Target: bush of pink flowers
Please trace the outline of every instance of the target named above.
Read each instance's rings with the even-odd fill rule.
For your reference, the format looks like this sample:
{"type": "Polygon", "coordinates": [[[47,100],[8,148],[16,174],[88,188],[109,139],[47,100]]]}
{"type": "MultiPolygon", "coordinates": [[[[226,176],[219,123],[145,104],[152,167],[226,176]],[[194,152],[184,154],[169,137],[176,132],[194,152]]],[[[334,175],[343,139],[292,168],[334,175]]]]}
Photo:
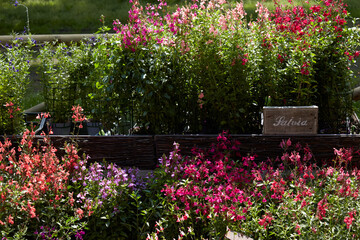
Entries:
{"type": "Polygon", "coordinates": [[[227,134],[220,134],[218,140],[208,149],[194,149],[190,156],[181,156],[178,144],[174,144],[174,151],[160,160],[161,164],[160,171],[167,174],[167,180],[162,191],[165,196],[165,213],[157,223],[155,232],[148,235],[148,239],[168,239],[169,237],[177,239],[222,239],[229,229],[255,239],[353,239],[359,237],[360,231],[360,223],[358,219],[359,207],[360,170],[351,162],[353,153],[351,149],[334,149],[335,158],[327,163],[317,163],[308,147],[292,143],[290,139],[282,141],[279,147],[283,148],[284,154],[276,159],[270,159],[266,162],[256,162],[256,156],[241,156],[239,149],[240,143],[233,139],[227,134]]]}
{"type": "Polygon", "coordinates": [[[354,75],[350,68],[359,55],[359,31],[347,26],[352,20],[342,0],[323,0],[297,5],[290,0],[286,6],[274,1],[274,10],[270,11],[260,1],[256,6],[257,17],[248,19],[242,3],[223,0],[192,0],[173,11],[168,11],[166,1],[160,0],[155,4],[142,5],[138,0],[133,0],[129,14],[129,21],[125,23],[114,21],[114,29],[119,34],[114,38],[125,58],[124,62],[119,59],[121,74],[111,86],[123,87],[130,81],[135,86],[133,98],[141,110],[138,118],[139,124],[146,124],[149,130],[159,134],[169,128],[174,132],[170,119],[182,120],[189,125],[189,131],[218,133],[225,129],[238,133],[257,133],[261,130],[259,113],[265,105],[281,106],[286,105],[319,105],[319,123],[321,131],[337,133],[351,108],[351,97],[348,93],[354,83],[354,75]],[[175,111],[170,109],[175,104],[179,110],[175,111]]]}

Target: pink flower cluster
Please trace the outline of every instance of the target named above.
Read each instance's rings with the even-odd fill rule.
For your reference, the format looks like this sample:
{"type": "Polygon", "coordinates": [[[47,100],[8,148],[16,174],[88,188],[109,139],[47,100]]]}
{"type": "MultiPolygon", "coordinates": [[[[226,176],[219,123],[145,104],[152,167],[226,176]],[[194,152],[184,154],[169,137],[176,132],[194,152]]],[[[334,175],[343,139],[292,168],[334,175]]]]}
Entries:
{"type": "MultiPolygon", "coordinates": [[[[335,150],[335,167],[329,166],[318,167],[308,146],[303,147],[299,144],[293,145],[290,139],[282,141],[280,145],[285,151],[282,157],[266,162],[256,163],[255,156],[248,156],[242,157],[240,153],[240,143],[235,140],[231,140],[228,134],[219,135],[217,143],[212,145],[210,149],[203,149],[193,148],[191,156],[182,157],[180,154],[179,145],[174,143],[175,148],[169,157],[163,157],[160,162],[164,171],[170,174],[172,180],[165,185],[163,191],[167,200],[173,207],[174,217],[179,224],[190,224],[194,221],[201,222],[206,226],[219,220],[229,222],[232,229],[240,226],[243,231],[246,225],[253,229],[254,218],[263,230],[265,235],[270,227],[273,232],[277,224],[281,224],[282,218],[287,218],[295,224],[288,227],[297,235],[320,234],[322,227],[335,219],[341,219],[343,225],[348,229],[354,225],[356,213],[355,207],[360,187],[360,172],[357,168],[350,170],[346,170],[352,159],[351,150],[345,149],[335,150]],[[304,227],[304,217],[305,211],[313,220],[313,225],[304,227]],[[346,203],[347,216],[339,215],[337,208],[346,203]],[[283,212],[279,215],[278,209],[283,212]],[[298,214],[299,209],[303,212],[298,214]]],[[[247,232],[251,235],[255,232],[247,232]]]]}
{"type": "Polygon", "coordinates": [[[20,112],[20,108],[18,107],[15,108],[13,103],[10,100],[10,102],[5,104],[5,105],[8,109],[9,117],[10,119],[14,118],[14,114],[18,112],[20,112]]]}
{"type": "Polygon", "coordinates": [[[178,145],[175,143],[175,149],[168,158],[160,159],[167,172],[172,172],[172,176],[183,179],[187,179],[187,182],[177,181],[171,185],[166,185],[163,191],[169,201],[175,202],[175,208],[185,213],[177,220],[186,222],[187,218],[183,216],[195,214],[200,217],[210,218],[218,216],[233,221],[237,221],[245,219],[246,209],[252,205],[249,197],[243,190],[252,182],[252,174],[250,170],[255,167],[254,157],[248,156],[240,158],[241,164],[236,164],[232,157],[240,157],[238,150],[240,145],[238,141],[230,141],[226,133],[218,137],[218,142],[207,151],[195,148],[192,150],[193,158],[186,157],[184,160],[179,153],[178,145]],[[239,211],[238,205],[245,207],[239,211]]]}
{"type": "Polygon", "coordinates": [[[83,109],[80,105],[76,105],[78,106],[73,106],[71,110],[73,111],[72,120],[73,118],[74,122],[80,122],[79,127],[79,128],[83,128],[82,122],[87,120],[84,114],[83,113],[84,110],[83,109]]]}
{"type": "MultiPolygon", "coordinates": [[[[132,49],[130,50],[134,52],[137,48],[142,46],[146,46],[148,41],[152,39],[152,34],[156,34],[155,35],[164,31],[163,26],[162,28],[164,19],[157,11],[162,9],[167,5],[165,1],[159,1],[159,4],[155,5],[148,5],[145,9],[145,13],[143,6],[141,6],[138,0],[132,1],[132,6],[129,12],[129,20],[128,24],[123,25],[120,21],[116,20],[113,23],[113,28],[118,34],[121,41],[120,45],[127,49],[132,49]]],[[[162,43],[164,39],[160,38],[154,37],[158,43],[162,43]]]]}

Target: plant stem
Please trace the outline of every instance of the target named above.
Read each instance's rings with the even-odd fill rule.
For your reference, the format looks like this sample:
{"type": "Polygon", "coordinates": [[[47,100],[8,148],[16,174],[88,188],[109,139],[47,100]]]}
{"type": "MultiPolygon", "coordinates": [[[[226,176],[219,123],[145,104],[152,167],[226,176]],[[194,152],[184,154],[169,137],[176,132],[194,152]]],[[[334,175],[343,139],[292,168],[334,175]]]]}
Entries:
{"type": "Polygon", "coordinates": [[[27,32],[28,36],[30,33],[29,15],[28,7],[22,4],[17,4],[21,6],[22,6],[26,9],[27,21],[27,30],[26,28],[27,32]]]}

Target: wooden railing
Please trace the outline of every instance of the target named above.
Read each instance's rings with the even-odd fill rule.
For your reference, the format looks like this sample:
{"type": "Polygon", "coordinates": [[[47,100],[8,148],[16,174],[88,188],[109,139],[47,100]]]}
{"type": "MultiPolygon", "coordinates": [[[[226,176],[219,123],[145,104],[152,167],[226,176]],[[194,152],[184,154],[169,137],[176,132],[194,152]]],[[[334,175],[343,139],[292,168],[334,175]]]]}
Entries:
{"type": "Polygon", "coordinates": [[[68,43],[73,42],[77,42],[83,39],[87,38],[89,39],[93,37],[100,36],[104,36],[111,37],[115,35],[116,34],[55,34],[51,35],[49,34],[45,34],[43,35],[0,35],[0,39],[1,43],[8,43],[12,42],[15,38],[21,39],[25,41],[28,41],[29,39],[34,40],[39,43],[44,42],[49,42],[56,41],[68,43]]]}

